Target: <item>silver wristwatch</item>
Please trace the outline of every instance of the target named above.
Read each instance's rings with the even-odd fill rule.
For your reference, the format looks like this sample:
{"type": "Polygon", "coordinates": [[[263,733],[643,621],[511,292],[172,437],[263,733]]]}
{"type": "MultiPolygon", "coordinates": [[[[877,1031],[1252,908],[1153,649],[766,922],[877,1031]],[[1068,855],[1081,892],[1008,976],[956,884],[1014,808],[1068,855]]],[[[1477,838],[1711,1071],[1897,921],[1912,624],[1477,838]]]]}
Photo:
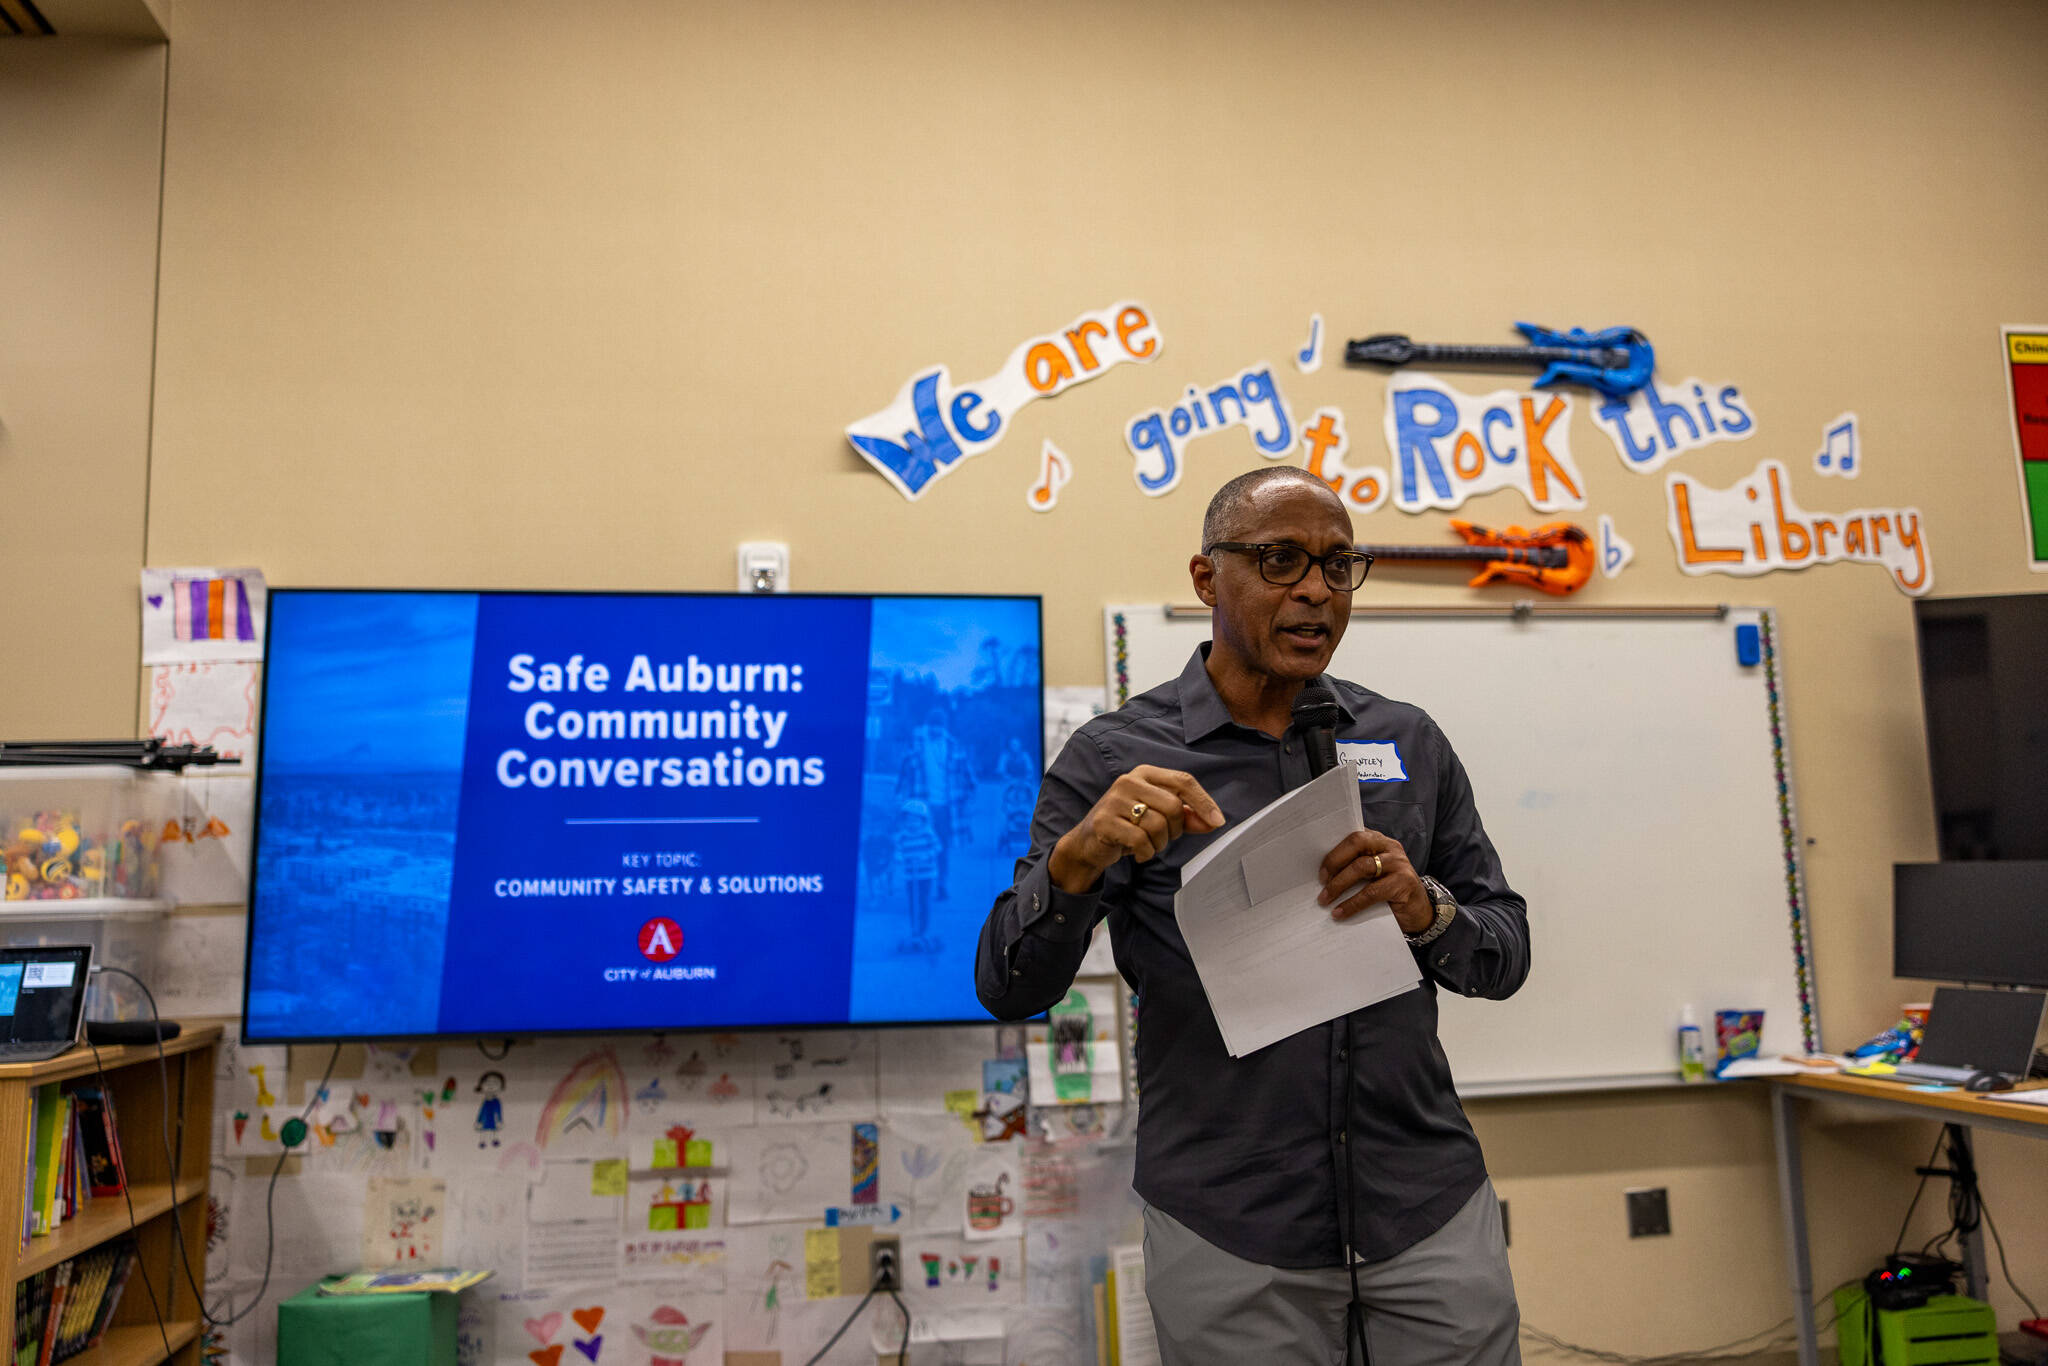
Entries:
{"type": "Polygon", "coordinates": [[[1446,887],[1434,878],[1424,875],[1421,881],[1435,908],[1435,915],[1431,924],[1419,934],[1404,935],[1411,946],[1422,947],[1432,943],[1444,933],[1453,919],[1458,908],[1455,898],[1446,887]]]}

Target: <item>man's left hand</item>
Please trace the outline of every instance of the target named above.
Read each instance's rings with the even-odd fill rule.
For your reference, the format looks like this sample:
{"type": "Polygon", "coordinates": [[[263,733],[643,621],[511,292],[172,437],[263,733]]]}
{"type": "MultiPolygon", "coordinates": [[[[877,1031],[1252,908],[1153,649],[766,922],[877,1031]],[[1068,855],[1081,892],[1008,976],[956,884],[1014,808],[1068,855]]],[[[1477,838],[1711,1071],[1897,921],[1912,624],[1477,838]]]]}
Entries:
{"type": "Polygon", "coordinates": [[[1332,906],[1332,917],[1340,921],[1382,901],[1389,903],[1404,934],[1420,934],[1433,924],[1437,910],[1399,841],[1371,829],[1361,829],[1344,838],[1324,859],[1319,872],[1323,887],[1318,903],[1332,906]]]}

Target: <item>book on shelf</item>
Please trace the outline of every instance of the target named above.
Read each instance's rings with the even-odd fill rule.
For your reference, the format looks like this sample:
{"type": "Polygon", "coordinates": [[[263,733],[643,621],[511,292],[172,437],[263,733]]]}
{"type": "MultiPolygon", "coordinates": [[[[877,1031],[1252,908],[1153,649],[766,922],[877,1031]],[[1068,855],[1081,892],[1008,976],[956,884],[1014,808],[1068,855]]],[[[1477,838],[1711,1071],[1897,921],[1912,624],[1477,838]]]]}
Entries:
{"type": "Polygon", "coordinates": [[[36,1274],[17,1287],[13,1366],[54,1366],[98,1344],[105,1334],[137,1258],[135,1243],[125,1240],[117,1244],[103,1245],[36,1274]]]}
{"type": "Polygon", "coordinates": [[[126,1185],[125,1168],[121,1152],[113,1098],[97,1085],[77,1087],[72,1094],[77,1111],[91,1196],[108,1196],[121,1194],[126,1185]]]}

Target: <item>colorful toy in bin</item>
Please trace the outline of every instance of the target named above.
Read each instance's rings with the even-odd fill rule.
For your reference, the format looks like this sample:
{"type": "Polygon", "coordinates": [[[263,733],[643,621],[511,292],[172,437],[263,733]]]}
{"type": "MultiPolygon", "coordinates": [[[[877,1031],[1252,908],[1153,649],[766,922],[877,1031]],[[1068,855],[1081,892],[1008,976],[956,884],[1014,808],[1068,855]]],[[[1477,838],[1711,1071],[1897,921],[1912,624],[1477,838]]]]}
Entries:
{"type": "Polygon", "coordinates": [[[1716,1033],[1717,1049],[1714,1073],[1718,1078],[1730,1063],[1739,1059],[1753,1057],[1758,1053],[1764,1016],[1763,1010],[1718,1010],[1716,1014],[1716,1033]]]}
{"type": "Polygon", "coordinates": [[[4,896],[6,901],[68,900],[92,897],[147,897],[156,889],[155,843],[146,836],[140,821],[127,819],[111,837],[101,841],[85,828],[76,810],[43,810],[0,826],[13,832],[0,854],[5,864],[4,896]]]}

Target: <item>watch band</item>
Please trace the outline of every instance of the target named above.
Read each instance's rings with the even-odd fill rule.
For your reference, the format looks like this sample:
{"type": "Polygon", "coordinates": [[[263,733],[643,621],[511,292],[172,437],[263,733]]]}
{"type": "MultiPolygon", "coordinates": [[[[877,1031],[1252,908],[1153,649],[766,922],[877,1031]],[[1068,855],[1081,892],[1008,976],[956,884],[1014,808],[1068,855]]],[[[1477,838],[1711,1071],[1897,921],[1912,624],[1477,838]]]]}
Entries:
{"type": "Polygon", "coordinates": [[[1412,947],[1422,947],[1431,944],[1445,932],[1455,916],[1458,904],[1450,891],[1434,878],[1424,875],[1421,881],[1435,908],[1436,914],[1431,924],[1423,932],[1404,936],[1412,947]]]}

